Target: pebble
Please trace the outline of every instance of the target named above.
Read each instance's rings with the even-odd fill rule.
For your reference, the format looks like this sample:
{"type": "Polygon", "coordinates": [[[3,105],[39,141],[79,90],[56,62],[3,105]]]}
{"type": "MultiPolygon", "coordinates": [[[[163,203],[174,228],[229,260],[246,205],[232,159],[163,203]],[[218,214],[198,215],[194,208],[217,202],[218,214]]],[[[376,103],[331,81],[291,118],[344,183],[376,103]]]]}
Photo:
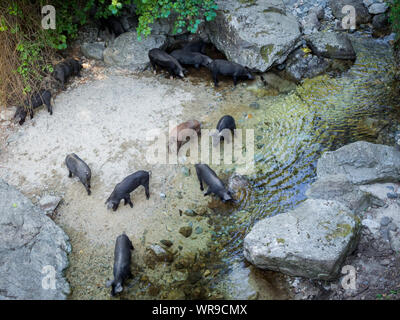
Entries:
{"type": "Polygon", "coordinates": [[[197,234],[201,234],[203,231],[203,229],[199,226],[195,228],[195,233],[197,234]]]}
{"type": "Polygon", "coordinates": [[[184,226],[179,229],[179,233],[183,235],[184,237],[189,238],[192,233],[192,227],[190,226],[184,226]]]}
{"type": "Polygon", "coordinates": [[[394,193],[390,192],[392,193],[387,193],[387,197],[390,199],[396,199],[400,196],[399,195],[393,192],[394,193]]]}
{"type": "Polygon", "coordinates": [[[260,107],[259,103],[257,102],[251,102],[249,106],[254,109],[259,109],[260,107]]]}
{"type": "Polygon", "coordinates": [[[189,209],[188,209],[186,210],[185,210],[184,214],[187,216],[193,217],[197,215],[196,214],[193,210],[189,209]]]}
{"type": "Polygon", "coordinates": [[[163,193],[160,193],[160,198],[165,199],[166,197],[167,196],[163,193]]]}
{"type": "Polygon", "coordinates": [[[161,240],[160,239],[160,243],[168,247],[171,247],[173,244],[173,242],[169,240],[163,240],[165,239],[161,240]]]}
{"type": "Polygon", "coordinates": [[[386,266],[390,264],[390,260],[388,259],[383,259],[380,263],[381,265],[386,266]]]}
{"type": "Polygon", "coordinates": [[[382,218],[380,222],[381,226],[385,226],[389,225],[389,224],[392,220],[392,219],[386,216],[382,218]]]}

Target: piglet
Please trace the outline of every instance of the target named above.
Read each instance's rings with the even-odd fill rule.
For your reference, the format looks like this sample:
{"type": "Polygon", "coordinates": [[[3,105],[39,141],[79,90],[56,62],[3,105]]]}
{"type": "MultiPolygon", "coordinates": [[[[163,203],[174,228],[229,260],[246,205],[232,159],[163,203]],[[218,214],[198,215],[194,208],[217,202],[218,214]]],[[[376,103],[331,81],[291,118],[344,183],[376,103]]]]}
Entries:
{"type": "Polygon", "coordinates": [[[72,177],[73,175],[77,176],[86,189],[86,190],[89,196],[91,193],[90,187],[91,188],[90,182],[91,178],[91,171],[89,167],[83,160],[79,158],[76,154],[73,153],[68,155],[67,156],[65,160],[66,165],[69,171],[69,177],[72,177]]]}
{"type": "Polygon", "coordinates": [[[231,192],[225,188],[223,183],[216,174],[208,165],[204,164],[196,164],[195,167],[198,179],[200,183],[200,190],[203,191],[204,189],[203,185],[203,181],[208,185],[208,189],[204,196],[210,195],[212,193],[218,196],[224,203],[228,201],[236,201],[232,197],[231,192]]]}
{"type": "Polygon", "coordinates": [[[48,111],[52,116],[53,111],[51,103],[52,98],[51,91],[42,89],[38,92],[33,93],[24,103],[25,107],[21,106],[18,107],[14,116],[14,120],[21,125],[24,123],[29,110],[30,118],[32,119],[34,114],[33,110],[43,105],[46,105],[48,111]]]}
{"type": "Polygon", "coordinates": [[[124,199],[124,205],[129,204],[132,209],[133,205],[130,197],[130,193],[132,192],[141,185],[144,186],[145,190],[146,198],[148,199],[150,198],[149,185],[149,179],[151,172],[141,170],[134,173],[128,176],[121,182],[116,185],[113,191],[105,203],[107,205],[107,209],[113,209],[113,212],[117,210],[121,200],[124,199]]]}
{"type": "Polygon", "coordinates": [[[125,233],[123,233],[117,237],[115,246],[114,255],[114,263],[113,272],[114,280],[109,280],[106,284],[107,287],[112,287],[111,296],[115,296],[115,294],[123,291],[123,285],[124,281],[128,278],[132,278],[131,267],[131,252],[134,248],[131,241],[125,233]]]}

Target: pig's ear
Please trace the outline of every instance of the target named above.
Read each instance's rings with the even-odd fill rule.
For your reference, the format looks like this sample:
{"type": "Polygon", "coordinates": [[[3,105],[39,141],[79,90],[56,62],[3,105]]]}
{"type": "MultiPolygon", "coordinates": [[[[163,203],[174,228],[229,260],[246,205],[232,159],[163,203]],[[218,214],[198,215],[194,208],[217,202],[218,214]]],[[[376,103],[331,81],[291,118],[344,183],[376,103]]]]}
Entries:
{"type": "Polygon", "coordinates": [[[115,288],[115,292],[118,293],[122,292],[123,291],[123,287],[122,287],[121,283],[118,283],[115,288]]]}

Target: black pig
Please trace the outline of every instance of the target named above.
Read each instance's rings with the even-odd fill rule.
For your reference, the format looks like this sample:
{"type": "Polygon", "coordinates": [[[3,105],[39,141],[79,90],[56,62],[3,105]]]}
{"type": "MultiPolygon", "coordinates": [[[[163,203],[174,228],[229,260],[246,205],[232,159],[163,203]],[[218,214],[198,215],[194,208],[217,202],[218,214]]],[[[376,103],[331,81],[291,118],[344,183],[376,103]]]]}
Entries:
{"type": "Polygon", "coordinates": [[[208,185],[208,189],[204,196],[211,195],[209,194],[213,193],[221,198],[220,199],[225,203],[227,201],[234,201],[230,192],[227,190],[222,182],[215,173],[208,165],[204,164],[196,164],[195,167],[198,179],[200,183],[200,190],[203,191],[204,189],[203,185],[203,181],[208,185]]]}
{"type": "Polygon", "coordinates": [[[154,71],[156,71],[156,67],[157,65],[161,67],[166,68],[172,76],[179,76],[180,78],[184,78],[184,70],[185,70],[181,65],[175,58],[164,51],[159,49],[151,49],[148,54],[150,61],[150,63],[154,71]]]}
{"type": "Polygon", "coordinates": [[[90,182],[91,178],[91,171],[89,167],[83,160],[79,158],[76,154],[73,153],[68,155],[67,156],[65,160],[66,165],[69,171],[69,176],[70,178],[74,175],[78,177],[81,182],[84,186],[89,196],[91,193],[90,187],[91,188],[90,182]]]}
{"type": "Polygon", "coordinates": [[[213,145],[217,145],[222,138],[223,141],[224,137],[223,134],[223,130],[227,129],[231,131],[232,135],[233,136],[235,132],[233,131],[237,128],[236,127],[235,121],[233,117],[229,115],[225,115],[218,121],[216,129],[218,130],[218,134],[213,134],[213,145]]]}
{"type": "Polygon", "coordinates": [[[71,58],[61,62],[57,64],[54,68],[53,77],[61,83],[61,88],[64,89],[65,84],[68,80],[70,76],[77,75],[75,76],[80,76],[80,71],[82,68],[82,64],[78,61],[74,59],[71,58]]]}
{"type": "Polygon", "coordinates": [[[144,186],[145,190],[146,198],[148,199],[150,198],[149,187],[149,179],[151,172],[141,170],[134,173],[128,176],[121,182],[116,185],[113,191],[110,196],[106,201],[105,204],[107,204],[107,209],[113,209],[113,211],[116,211],[118,207],[121,200],[124,199],[124,205],[129,204],[132,209],[133,205],[129,194],[141,185],[144,186]]]}
{"type": "Polygon", "coordinates": [[[119,20],[119,19],[113,16],[111,16],[107,18],[108,19],[102,18],[100,20],[100,29],[103,30],[108,29],[109,32],[115,35],[115,37],[117,37],[126,31],[123,26],[123,25],[119,20]]]}
{"type": "Polygon", "coordinates": [[[200,53],[205,54],[205,50],[206,44],[203,40],[197,40],[187,43],[183,48],[183,50],[191,52],[196,52],[200,53]]]}
{"type": "Polygon", "coordinates": [[[51,92],[43,89],[31,95],[31,97],[27,99],[24,103],[25,107],[21,106],[18,107],[14,116],[15,121],[22,125],[25,121],[27,115],[28,109],[30,114],[30,118],[32,119],[34,114],[33,109],[37,108],[43,105],[46,105],[48,111],[51,116],[53,112],[51,102],[52,97],[51,96],[51,92]]]}
{"type": "Polygon", "coordinates": [[[114,280],[109,280],[106,285],[108,287],[112,286],[111,295],[112,296],[123,291],[123,285],[124,281],[128,278],[132,278],[131,267],[131,252],[134,248],[131,241],[125,233],[117,237],[116,242],[114,253],[114,263],[113,272],[114,280]]]}
{"type": "Polygon", "coordinates": [[[254,77],[247,67],[244,67],[236,63],[225,60],[216,59],[210,64],[208,66],[212,74],[213,80],[216,87],[218,87],[218,75],[220,74],[226,76],[232,76],[235,87],[239,78],[246,78],[252,80],[254,79],[254,77]]]}
{"type": "Polygon", "coordinates": [[[65,60],[65,63],[69,65],[71,69],[71,75],[78,76],[80,77],[81,76],[80,72],[82,68],[82,64],[80,63],[81,62],[72,58],[68,58],[70,59],[65,60]]]}
{"type": "Polygon", "coordinates": [[[177,61],[183,65],[194,65],[197,70],[200,66],[202,66],[207,67],[213,60],[207,56],[197,52],[192,52],[181,49],[182,50],[176,50],[171,53],[171,57],[172,55],[177,61]]]}

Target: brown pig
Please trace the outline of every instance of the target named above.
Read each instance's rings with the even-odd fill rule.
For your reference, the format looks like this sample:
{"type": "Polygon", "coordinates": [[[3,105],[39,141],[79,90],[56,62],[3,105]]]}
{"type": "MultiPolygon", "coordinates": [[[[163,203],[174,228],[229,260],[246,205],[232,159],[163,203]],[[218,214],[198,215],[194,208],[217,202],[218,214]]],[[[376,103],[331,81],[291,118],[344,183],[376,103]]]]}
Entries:
{"type": "Polygon", "coordinates": [[[179,152],[180,147],[184,144],[189,141],[188,137],[185,141],[178,141],[181,139],[180,135],[183,130],[187,129],[191,129],[195,131],[197,135],[200,135],[201,125],[199,121],[195,120],[189,120],[189,121],[179,124],[178,126],[171,130],[169,138],[169,150],[173,150],[172,147],[175,143],[177,147],[176,152],[179,152]]]}

